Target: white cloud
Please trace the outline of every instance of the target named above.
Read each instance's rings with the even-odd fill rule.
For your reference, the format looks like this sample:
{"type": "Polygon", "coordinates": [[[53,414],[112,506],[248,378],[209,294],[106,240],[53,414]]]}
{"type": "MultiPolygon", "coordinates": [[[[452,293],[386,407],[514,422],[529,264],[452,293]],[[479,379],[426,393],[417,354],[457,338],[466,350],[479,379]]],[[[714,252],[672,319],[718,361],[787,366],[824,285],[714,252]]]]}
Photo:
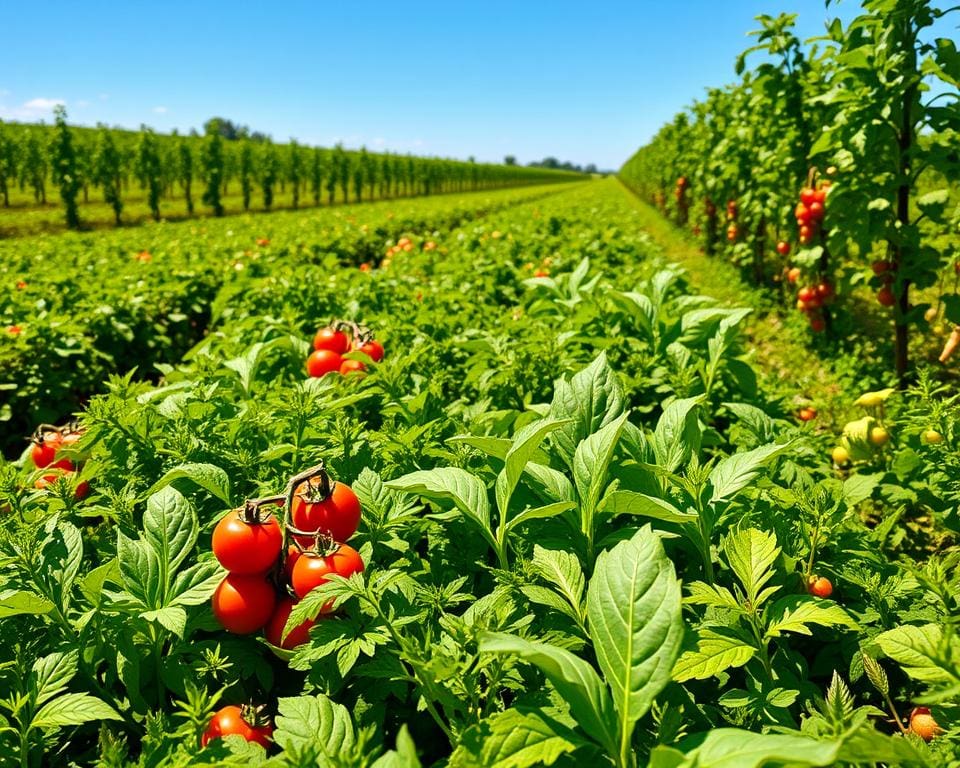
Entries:
{"type": "Polygon", "coordinates": [[[22,107],[27,110],[48,111],[59,105],[64,105],[66,104],[65,100],[56,98],[47,98],[39,97],[27,101],[22,107]]]}
{"type": "Polygon", "coordinates": [[[382,147],[384,146],[386,142],[384,138],[374,138],[372,142],[372,144],[376,147],[382,147]]]}
{"type": "Polygon", "coordinates": [[[89,106],[90,102],[87,100],[78,100],[75,105],[79,108],[85,108],[89,106]]]}
{"type": "Polygon", "coordinates": [[[42,119],[50,116],[55,106],[66,105],[66,101],[59,98],[36,97],[14,108],[6,108],[0,104],[0,118],[27,121],[42,119]]]}
{"type": "Polygon", "coordinates": [[[163,114],[167,113],[168,109],[166,106],[155,106],[152,110],[154,113],[159,114],[163,114]]]}

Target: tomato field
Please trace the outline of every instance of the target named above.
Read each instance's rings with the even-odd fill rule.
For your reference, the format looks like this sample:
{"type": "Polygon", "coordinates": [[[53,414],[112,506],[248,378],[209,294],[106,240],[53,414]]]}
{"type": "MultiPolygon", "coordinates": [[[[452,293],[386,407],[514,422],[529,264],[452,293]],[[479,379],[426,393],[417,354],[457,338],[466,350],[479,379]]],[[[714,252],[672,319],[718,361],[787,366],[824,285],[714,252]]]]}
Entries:
{"type": "MultiPolygon", "coordinates": [[[[112,225],[109,220],[74,231],[18,223],[15,205],[0,220],[0,356],[0,766],[354,766],[747,768],[765,766],[960,766],[960,402],[947,329],[960,341],[960,61],[953,41],[923,34],[940,11],[924,0],[865,0],[859,16],[813,46],[794,36],[792,16],[762,17],[757,48],[739,62],[740,84],[712,91],[627,160],[617,177],[425,160],[406,193],[377,175],[361,178],[356,194],[309,208],[112,225]]],[[[110,130],[83,136],[63,122],[26,131],[96,145],[139,141],[110,130]]],[[[210,135],[191,138],[209,173],[211,152],[244,153],[243,146],[210,135]]],[[[128,182],[90,178],[104,199],[139,182],[135,162],[128,182]]]]}

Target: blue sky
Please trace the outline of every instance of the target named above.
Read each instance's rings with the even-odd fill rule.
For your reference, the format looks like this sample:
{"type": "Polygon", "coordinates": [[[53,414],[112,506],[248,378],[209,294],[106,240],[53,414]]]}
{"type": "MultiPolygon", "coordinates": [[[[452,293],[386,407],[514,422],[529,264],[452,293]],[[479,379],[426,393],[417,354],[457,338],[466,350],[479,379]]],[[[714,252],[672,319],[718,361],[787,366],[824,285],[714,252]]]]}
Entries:
{"type": "MultiPolygon", "coordinates": [[[[664,122],[710,87],[732,81],[734,57],[748,45],[757,14],[799,9],[801,36],[820,34],[827,16],[822,0],[703,0],[588,2],[502,0],[427,2],[222,2],[218,0],[155,3],[94,0],[82,2],[13,2],[3,5],[3,68],[0,72],[0,119],[48,119],[53,102],[66,102],[71,122],[136,127],[145,122],[160,131],[197,127],[216,114],[273,135],[274,139],[328,145],[341,140],[348,146],[495,161],[513,153],[522,163],[548,156],[615,169],[664,122]]],[[[842,17],[854,16],[858,4],[845,0],[838,7],[842,17]]]]}

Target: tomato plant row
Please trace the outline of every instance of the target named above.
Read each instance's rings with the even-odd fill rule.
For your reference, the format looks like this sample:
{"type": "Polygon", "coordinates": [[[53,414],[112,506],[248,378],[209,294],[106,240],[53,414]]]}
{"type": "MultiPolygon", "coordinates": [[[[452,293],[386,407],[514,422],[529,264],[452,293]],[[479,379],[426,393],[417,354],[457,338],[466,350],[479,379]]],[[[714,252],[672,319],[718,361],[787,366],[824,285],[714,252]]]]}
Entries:
{"type": "MultiPolygon", "coordinates": [[[[274,765],[509,765],[722,766],[754,754],[754,763],[949,765],[958,733],[955,657],[960,569],[955,555],[930,555],[928,543],[957,533],[957,404],[927,379],[908,392],[866,397],[868,448],[857,454],[858,434],[836,435],[818,425],[816,402],[797,419],[793,395],[758,377],[742,333],[750,308],[726,307],[697,293],[638,228],[631,200],[613,181],[575,187],[429,234],[436,248],[381,246],[383,255],[364,274],[352,263],[288,259],[221,289],[216,328],[152,383],[115,375],[81,413],[83,468],[92,492],[80,501],[64,488],[34,490],[31,451],[0,469],[0,497],[6,525],[0,528],[0,649],[4,753],[35,766],[67,751],[76,764],[255,764],[267,750],[274,765]],[[235,561],[217,536],[247,499],[268,499],[320,461],[336,484],[316,490],[320,503],[347,485],[363,511],[349,543],[364,566],[284,593],[286,564],[277,563],[276,536],[235,561]],[[265,637],[224,632],[209,603],[228,571],[247,562],[277,575],[262,595],[275,599],[265,637]],[[306,376],[304,361],[331,317],[375,329],[387,353],[359,376],[306,376]],[[839,440],[851,450],[840,467],[830,457],[839,440]],[[297,640],[286,650],[271,641],[286,630],[297,640]],[[879,424],[888,436],[880,445],[868,441],[879,424]]],[[[329,516],[302,508],[295,528],[345,537],[357,510],[346,496],[350,525],[334,531],[329,516]]],[[[305,237],[293,217],[276,224],[305,237]]],[[[288,493],[281,516],[299,514],[288,493]]]]}
{"type": "Polygon", "coordinates": [[[895,372],[901,383],[907,381],[909,332],[927,333],[931,325],[960,324],[960,300],[953,277],[960,239],[960,156],[956,149],[960,136],[960,62],[955,41],[930,30],[951,28],[950,13],[929,0],[864,0],[861,14],[844,27],[839,20],[829,24],[825,35],[806,45],[793,33],[795,15],[761,16],[756,44],[736,60],[740,83],[710,90],[706,98],[678,116],[622,166],[620,177],[682,225],[690,225],[708,253],[730,258],[759,283],[774,283],[789,273],[803,285],[824,285],[838,298],[828,310],[802,299],[813,331],[852,336],[866,332],[850,300],[855,288],[870,280],[880,305],[891,310],[895,372]],[[718,206],[727,205],[727,243],[720,241],[718,206]],[[746,57],[763,54],[762,64],[747,70],[746,57]],[[882,275],[871,276],[874,261],[886,266],[882,275]]]}

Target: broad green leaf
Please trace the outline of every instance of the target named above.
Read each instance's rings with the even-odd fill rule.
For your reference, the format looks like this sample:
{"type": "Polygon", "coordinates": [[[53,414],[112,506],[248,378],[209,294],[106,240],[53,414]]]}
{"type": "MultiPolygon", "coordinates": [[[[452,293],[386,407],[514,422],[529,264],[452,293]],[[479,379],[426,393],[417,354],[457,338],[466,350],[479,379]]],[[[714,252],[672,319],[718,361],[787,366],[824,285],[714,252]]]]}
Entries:
{"type": "Polygon", "coordinates": [[[123,588],[134,598],[145,606],[155,607],[159,605],[158,598],[162,593],[163,587],[161,583],[162,569],[154,550],[142,541],[130,539],[118,530],[117,551],[118,568],[123,588]]]}
{"type": "Polygon", "coordinates": [[[533,584],[526,584],[520,587],[523,594],[532,602],[552,609],[564,614],[580,625],[584,622],[581,614],[575,610],[566,599],[552,589],[533,584]]]}
{"type": "Polygon", "coordinates": [[[44,615],[53,610],[54,605],[47,599],[28,591],[11,591],[0,594],[0,619],[16,615],[44,615]]]}
{"type": "Polygon", "coordinates": [[[610,294],[616,304],[633,317],[642,330],[646,332],[646,339],[653,339],[653,332],[656,322],[656,311],[650,298],[640,293],[632,292],[620,292],[615,291],[610,294]]]}
{"type": "Polygon", "coordinates": [[[154,610],[145,612],[140,615],[146,620],[160,624],[163,628],[181,638],[184,636],[187,616],[185,611],[182,607],[171,605],[154,610]]]}
{"type": "Polygon", "coordinates": [[[573,462],[573,475],[579,498],[581,514],[586,522],[592,520],[602,494],[609,482],[608,469],[628,414],[624,413],[620,416],[580,442],[575,451],[573,462]]]}
{"type": "Polygon", "coordinates": [[[625,400],[622,384],[614,371],[609,367],[605,353],[601,353],[590,365],[576,374],[568,381],[560,378],[555,384],[554,396],[550,409],[550,416],[554,419],[570,420],[567,424],[553,434],[552,441],[566,464],[571,465],[579,442],[621,416],[624,410],[625,400]]]}
{"type": "Polygon", "coordinates": [[[450,760],[450,768],[526,768],[551,765],[561,756],[589,743],[569,728],[539,709],[508,709],[483,722],[475,734],[469,734],[453,753],[450,760]]]}
{"type": "Polygon", "coordinates": [[[435,500],[440,499],[452,501],[459,511],[469,520],[477,525],[489,543],[496,548],[495,540],[490,525],[490,506],[486,488],[482,481],[465,470],[453,467],[447,467],[410,473],[387,483],[389,488],[435,500]]]}
{"type": "Polygon", "coordinates": [[[528,641],[516,636],[502,633],[483,632],[480,637],[479,648],[481,652],[515,655],[535,665],[539,668],[570,707],[571,714],[583,730],[612,754],[616,754],[619,747],[616,728],[617,718],[610,695],[610,691],[590,664],[568,651],[548,644],[528,641]]]}
{"type": "Polygon", "coordinates": [[[36,704],[39,705],[64,691],[69,683],[78,672],[79,658],[77,651],[56,652],[37,659],[33,664],[31,677],[32,687],[36,693],[36,704]]]}
{"type": "Polygon", "coordinates": [[[170,595],[171,604],[183,606],[194,606],[206,603],[210,598],[222,579],[222,572],[214,561],[206,560],[177,573],[170,595]]]}
{"type": "Polygon", "coordinates": [[[857,623],[838,604],[805,595],[790,595],[780,598],[770,605],[768,613],[770,623],[766,632],[768,638],[778,637],[787,632],[808,635],[812,634],[807,625],[815,625],[828,627],[841,626],[856,629],[857,623]]]}
{"type": "Polygon", "coordinates": [[[188,479],[205,490],[228,506],[232,506],[229,477],[221,467],[206,463],[185,463],[171,469],[164,474],[150,489],[146,495],[151,496],[170,485],[174,481],[180,479],[188,479]]]}
{"type": "Polygon", "coordinates": [[[770,444],[745,452],[733,454],[720,460],[711,472],[709,478],[712,488],[711,503],[730,500],[758,476],[763,465],[772,458],[783,452],[789,445],[770,444]]]}
{"type": "Polygon", "coordinates": [[[560,550],[549,550],[535,544],[533,557],[530,564],[532,570],[555,589],[560,592],[578,616],[584,617],[583,595],[585,582],[580,561],[573,553],[560,550]]]}
{"type": "Polygon", "coordinates": [[[743,666],[757,653],[757,649],[740,638],[734,631],[724,628],[706,628],[699,631],[697,650],[684,652],[677,661],[673,670],[673,679],[678,682],[696,679],[700,680],[715,676],[726,670],[743,666]]]}
{"type": "Polygon", "coordinates": [[[674,663],[680,651],[684,628],[681,612],[681,587],[660,540],[647,525],[630,539],[599,555],[588,587],[587,606],[590,633],[599,665],[612,692],[614,704],[620,716],[619,744],[628,743],[635,722],[648,711],[656,696],[670,681],[674,663]]]}
{"type": "Polygon", "coordinates": [[[509,503],[518,482],[523,473],[524,468],[536,452],[547,435],[568,423],[560,420],[542,419],[520,429],[514,437],[514,441],[504,459],[505,464],[497,478],[495,491],[497,503],[503,521],[507,519],[509,503]]]}
{"type": "Polygon", "coordinates": [[[35,715],[31,723],[34,728],[51,728],[80,725],[84,723],[102,720],[121,720],[121,716],[108,704],[100,699],[84,693],[68,693],[45,704],[35,715]]]}
{"type": "Polygon", "coordinates": [[[821,741],[798,735],[761,734],[734,728],[718,728],[705,733],[694,734],[685,738],[674,748],[657,747],[652,753],[648,768],[762,768],[766,766],[788,766],[798,768],[802,766],[835,766],[841,742],[821,741]]]}
{"type": "Polygon", "coordinates": [[[80,589],[86,599],[97,608],[103,599],[103,589],[106,582],[119,583],[120,575],[118,562],[115,558],[88,572],[80,582],[80,589]]]}
{"type": "Polygon", "coordinates": [[[682,512],[668,501],[641,493],[627,490],[617,490],[607,495],[603,500],[602,509],[612,516],[623,514],[637,515],[675,524],[695,524],[698,518],[695,513],[682,512]]]}
{"type": "Polygon", "coordinates": [[[514,443],[514,441],[508,438],[504,438],[488,436],[458,435],[447,440],[448,443],[459,443],[469,445],[479,450],[496,459],[504,460],[514,443]]]}
{"type": "Polygon", "coordinates": [[[760,604],[758,597],[763,586],[774,576],[773,565],[780,553],[774,533],[753,529],[733,532],[724,538],[723,547],[728,563],[744,587],[749,601],[758,608],[760,604]]]}
{"type": "Polygon", "coordinates": [[[322,749],[325,755],[334,757],[351,750],[356,742],[354,726],[348,710],[323,694],[312,696],[287,697],[278,699],[278,711],[274,741],[282,750],[298,750],[311,745],[322,749]]]}
{"type": "Polygon", "coordinates": [[[538,507],[527,508],[515,516],[507,523],[506,530],[511,531],[515,528],[534,519],[544,519],[556,516],[575,508],[577,505],[573,502],[565,501],[550,504],[538,507]]]}
{"type": "Polygon", "coordinates": [[[675,400],[665,408],[658,421],[652,441],[657,464],[666,471],[673,472],[690,458],[691,453],[699,450],[701,436],[697,418],[697,408],[702,401],[702,396],[675,400]]]}
{"type": "Polygon", "coordinates": [[[919,626],[906,624],[876,636],[873,640],[887,656],[902,666],[905,673],[914,679],[929,683],[946,682],[958,682],[956,673],[957,665],[950,657],[957,658],[960,654],[960,643],[955,639],[950,643],[949,655],[944,659],[942,633],[940,627],[934,624],[919,626]]]}
{"type": "Polygon", "coordinates": [[[576,496],[573,486],[568,478],[562,473],[546,465],[531,461],[526,465],[524,472],[527,482],[536,495],[542,500],[549,503],[567,501],[576,501],[576,496]]]}
{"type": "Polygon", "coordinates": [[[849,506],[853,507],[871,497],[874,491],[880,484],[883,478],[883,473],[875,473],[873,474],[854,474],[847,478],[843,481],[842,490],[844,499],[849,506]]]}
{"type": "Polygon", "coordinates": [[[143,539],[156,554],[161,570],[159,580],[165,593],[172,580],[172,576],[190,554],[198,535],[198,523],[196,515],[191,506],[183,496],[172,487],[168,486],[149,497],[143,519],[144,530],[143,539]]]}

